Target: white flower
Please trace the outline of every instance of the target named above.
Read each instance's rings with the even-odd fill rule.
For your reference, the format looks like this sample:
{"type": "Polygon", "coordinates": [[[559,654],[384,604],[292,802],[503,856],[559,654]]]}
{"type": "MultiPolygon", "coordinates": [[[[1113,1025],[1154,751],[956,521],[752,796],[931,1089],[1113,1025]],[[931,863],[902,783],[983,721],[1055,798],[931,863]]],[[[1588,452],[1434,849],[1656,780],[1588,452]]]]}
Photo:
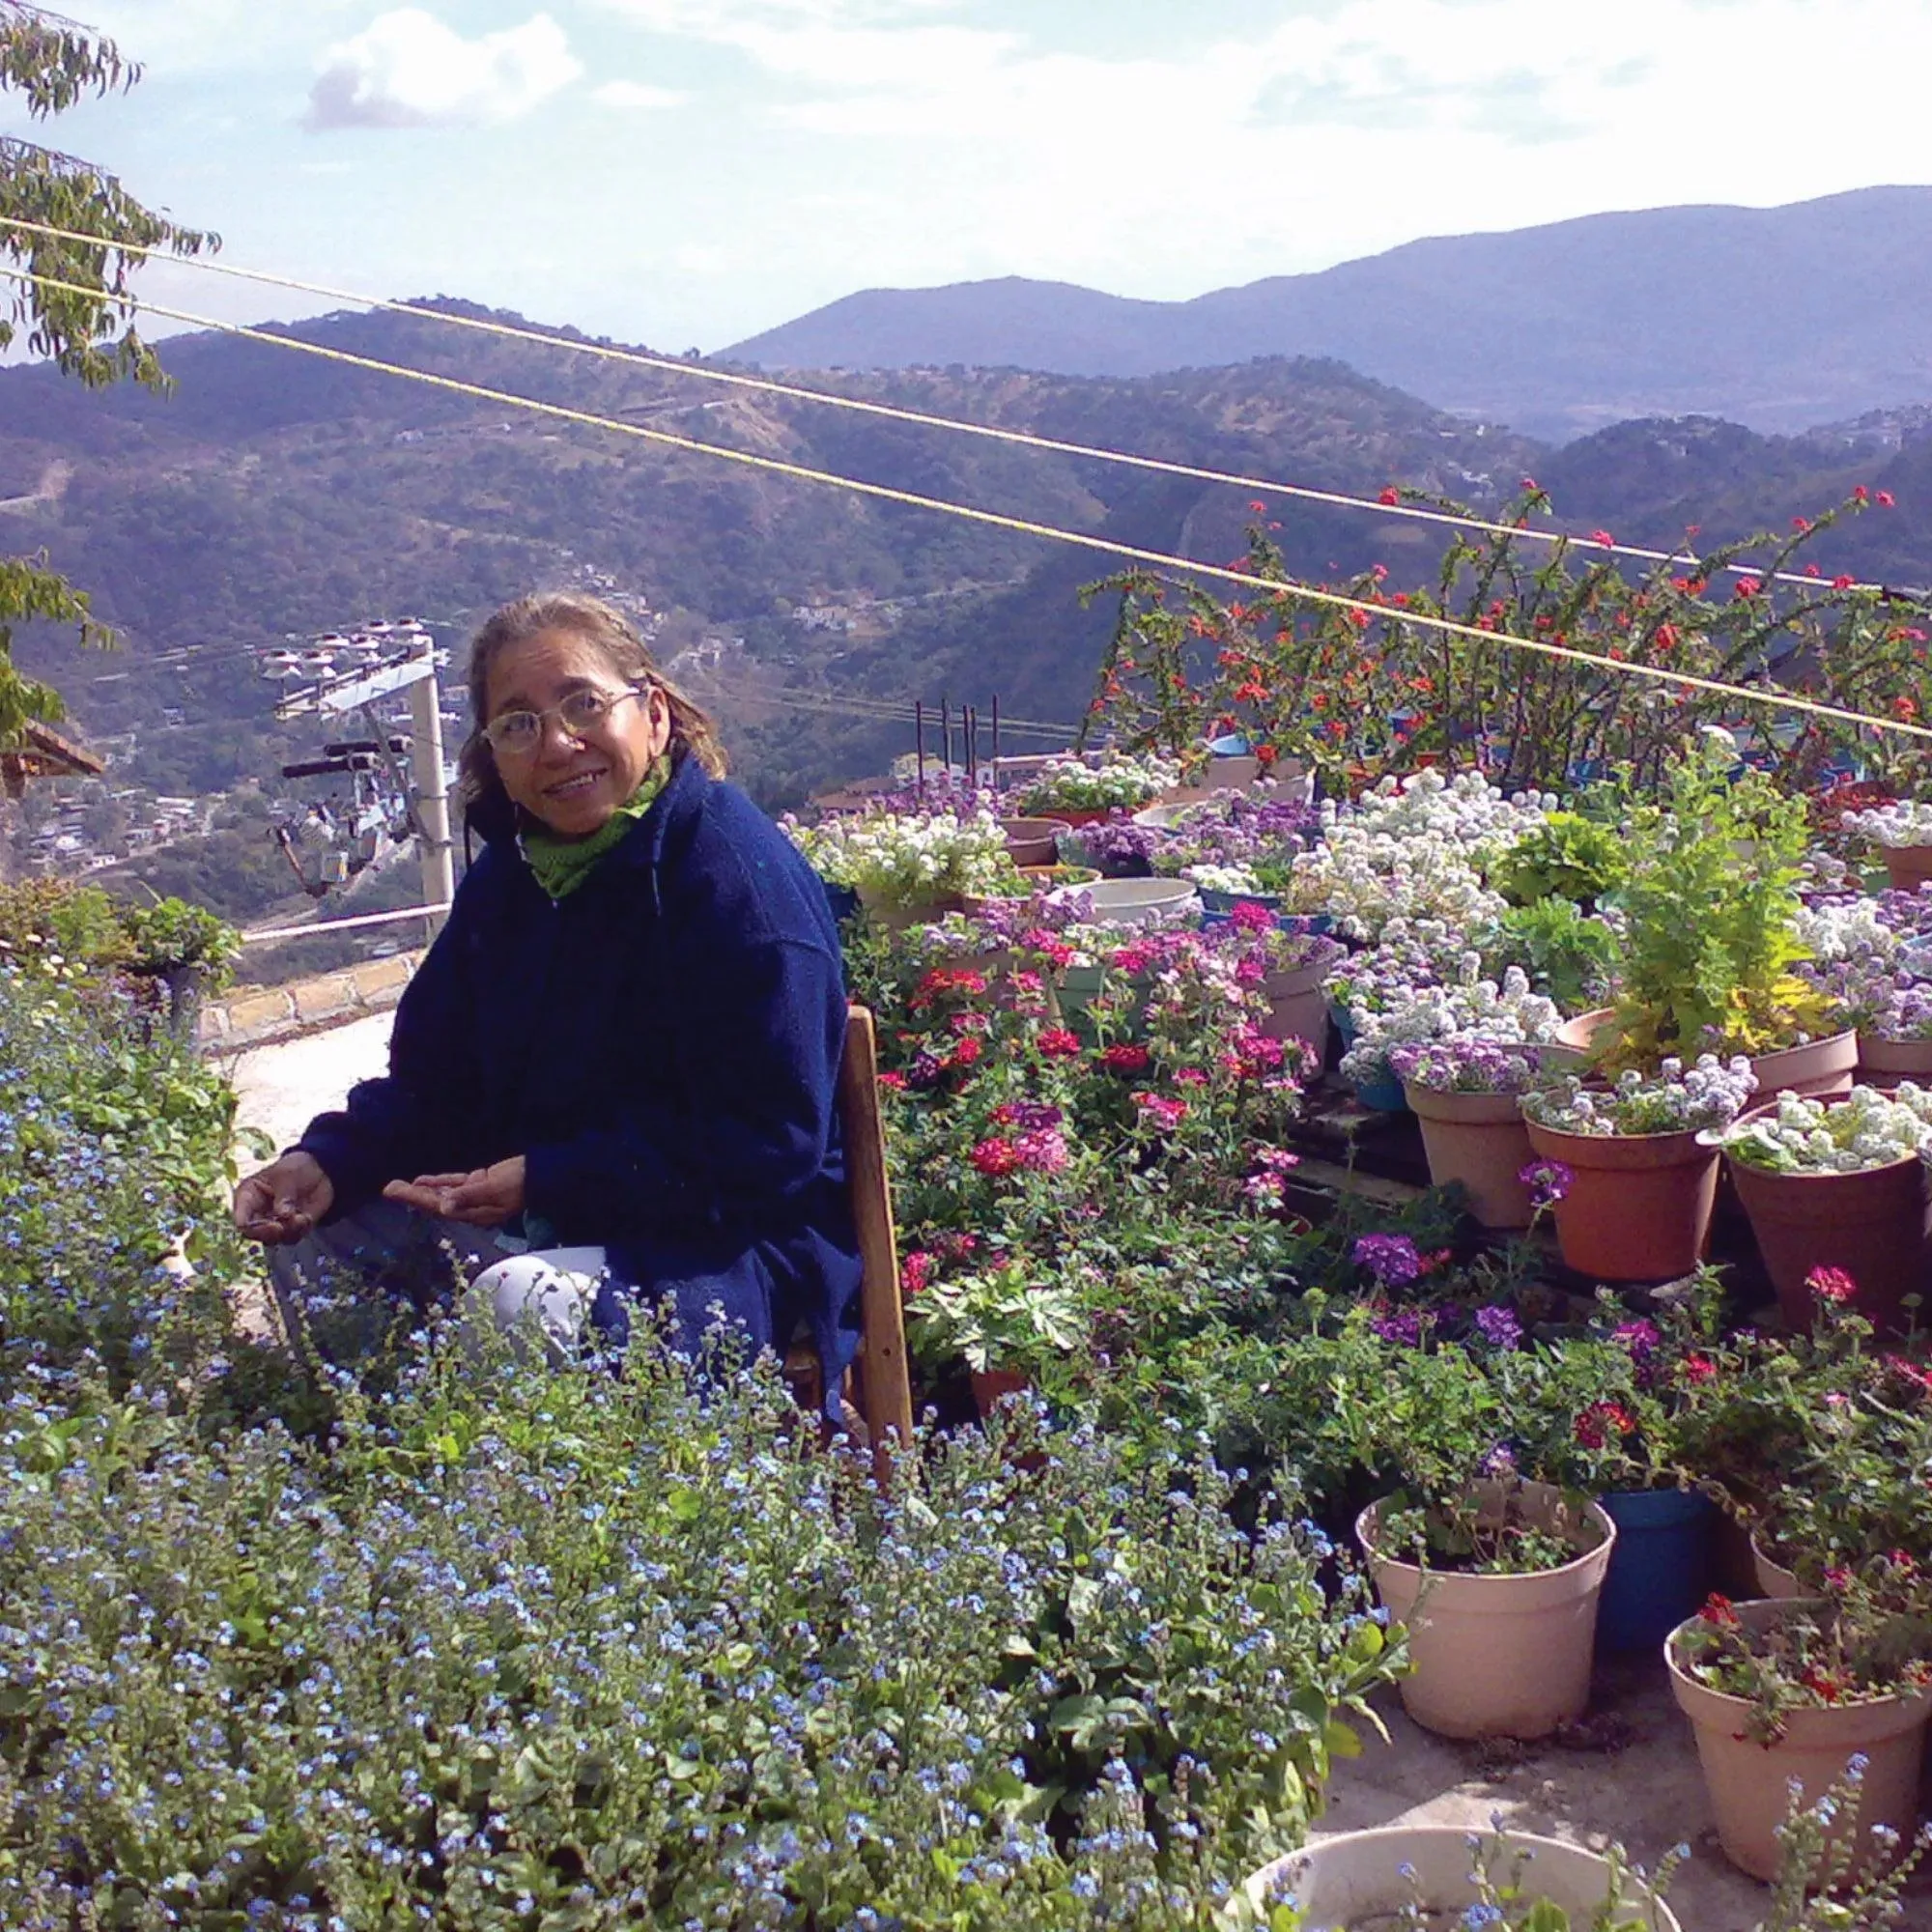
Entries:
{"type": "Polygon", "coordinates": [[[1888,848],[1901,848],[1932,844],[1932,804],[1918,801],[1897,801],[1880,808],[1843,813],[1840,821],[1846,830],[1858,833],[1888,848]]]}

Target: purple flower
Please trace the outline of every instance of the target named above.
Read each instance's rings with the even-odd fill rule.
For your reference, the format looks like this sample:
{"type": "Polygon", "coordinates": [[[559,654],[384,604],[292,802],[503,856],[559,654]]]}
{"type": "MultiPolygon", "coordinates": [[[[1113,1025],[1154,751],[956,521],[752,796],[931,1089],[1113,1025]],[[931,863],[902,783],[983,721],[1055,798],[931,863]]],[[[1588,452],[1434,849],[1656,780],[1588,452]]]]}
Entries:
{"type": "Polygon", "coordinates": [[[937,1056],[928,1051],[921,1051],[906,1073],[906,1084],[915,1091],[928,1091],[938,1085],[944,1077],[944,1065],[937,1056]]]}
{"type": "Polygon", "coordinates": [[[1358,1236],[1351,1250],[1351,1257],[1355,1264],[1366,1269],[1379,1285],[1386,1288],[1405,1285],[1417,1279],[1423,1270],[1421,1257],[1412,1239],[1405,1236],[1374,1234],[1358,1236]]]}
{"type": "Polygon", "coordinates": [[[1413,1309],[1402,1309],[1372,1318],[1370,1326],[1379,1338],[1392,1344],[1410,1348],[1419,1347],[1422,1339],[1423,1320],[1421,1313],[1413,1309]]]}
{"type": "Polygon", "coordinates": [[[1570,1192],[1575,1178],[1572,1170],[1565,1162],[1549,1159],[1540,1159],[1531,1162],[1519,1171],[1518,1180],[1530,1190],[1532,1206],[1539,1209],[1548,1208],[1563,1200],[1570,1192]]]}
{"type": "Polygon", "coordinates": [[[1474,1317],[1475,1327],[1489,1345],[1500,1350],[1511,1350],[1520,1347],[1522,1337],[1521,1324],[1514,1311],[1507,1306],[1495,1305],[1478,1310],[1474,1317]]]}
{"type": "Polygon", "coordinates": [[[1480,1473],[1487,1478],[1501,1480],[1511,1479],[1519,1473],[1519,1466],[1515,1451],[1508,1442],[1498,1442],[1491,1448],[1480,1465],[1480,1473]]]}

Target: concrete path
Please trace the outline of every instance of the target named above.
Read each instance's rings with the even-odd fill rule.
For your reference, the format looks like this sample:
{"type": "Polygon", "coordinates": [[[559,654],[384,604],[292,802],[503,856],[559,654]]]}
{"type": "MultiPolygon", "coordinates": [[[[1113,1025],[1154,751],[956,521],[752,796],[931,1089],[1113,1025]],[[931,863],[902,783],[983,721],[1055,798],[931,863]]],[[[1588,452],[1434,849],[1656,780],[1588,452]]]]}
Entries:
{"type": "Polygon", "coordinates": [[[385,1071],[392,1012],[381,1012],[282,1044],[247,1050],[239,1056],[230,1072],[240,1097],[239,1124],[266,1131],[278,1151],[296,1140],[314,1114],[339,1106],[352,1084],[385,1071]]]}

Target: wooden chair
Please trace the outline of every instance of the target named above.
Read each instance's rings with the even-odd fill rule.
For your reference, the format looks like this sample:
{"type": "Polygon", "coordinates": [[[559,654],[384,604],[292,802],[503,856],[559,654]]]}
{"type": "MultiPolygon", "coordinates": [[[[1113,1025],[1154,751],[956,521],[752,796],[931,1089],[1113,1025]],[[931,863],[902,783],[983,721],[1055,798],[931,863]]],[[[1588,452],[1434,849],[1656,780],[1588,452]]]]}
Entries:
{"type": "MultiPolygon", "coordinates": [[[[855,1405],[882,1477],[890,1463],[889,1443],[910,1446],[913,1436],[913,1412],[899,1274],[877,1082],[876,1031],[872,1012],[857,1004],[851,1006],[838,1087],[838,1100],[849,1189],[862,1261],[860,1350],[853,1374],[855,1405]]],[[[796,1386],[814,1387],[821,1383],[821,1369],[810,1342],[802,1342],[787,1352],[786,1374],[796,1386]]]]}

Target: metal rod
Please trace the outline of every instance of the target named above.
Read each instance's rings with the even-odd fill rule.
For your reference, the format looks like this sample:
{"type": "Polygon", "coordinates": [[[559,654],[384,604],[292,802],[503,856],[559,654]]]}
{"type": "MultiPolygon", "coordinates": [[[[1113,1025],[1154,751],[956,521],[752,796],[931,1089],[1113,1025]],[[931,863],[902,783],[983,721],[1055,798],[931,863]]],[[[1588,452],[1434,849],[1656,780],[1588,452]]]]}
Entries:
{"type": "Polygon", "coordinates": [[[990,711],[991,746],[991,787],[997,795],[1000,784],[1000,701],[996,691],[992,696],[990,711]]]}
{"type": "Polygon", "coordinates": [[[943,694],[940,705],[943,761],[946,776],[950,785],[953,766],[952,722],[948,698],[943,694]]]}
{"type": "Polygon", "coordinates": [[[241,942],[243,946],[273,941],[298,939],[331,932],[412,920],[436,921],[449,910],[448,902],[443,902],[292,926],[264,929],[242,934],[241,942]]]}
{"type": "Polygon", "coordinates": [[[914,702],[914,718],[916,745],[917,792],[923,801],[925,789],[925,755],[924,712],[923,700],[916,698],[914,702]]]}
{"type": "Polygon", "coordinates": [[[977,783],[977,746],[978,724],[976,708],[962,705],[961,719],[962,723],[963,753],[969,790],[977,783]]]}

